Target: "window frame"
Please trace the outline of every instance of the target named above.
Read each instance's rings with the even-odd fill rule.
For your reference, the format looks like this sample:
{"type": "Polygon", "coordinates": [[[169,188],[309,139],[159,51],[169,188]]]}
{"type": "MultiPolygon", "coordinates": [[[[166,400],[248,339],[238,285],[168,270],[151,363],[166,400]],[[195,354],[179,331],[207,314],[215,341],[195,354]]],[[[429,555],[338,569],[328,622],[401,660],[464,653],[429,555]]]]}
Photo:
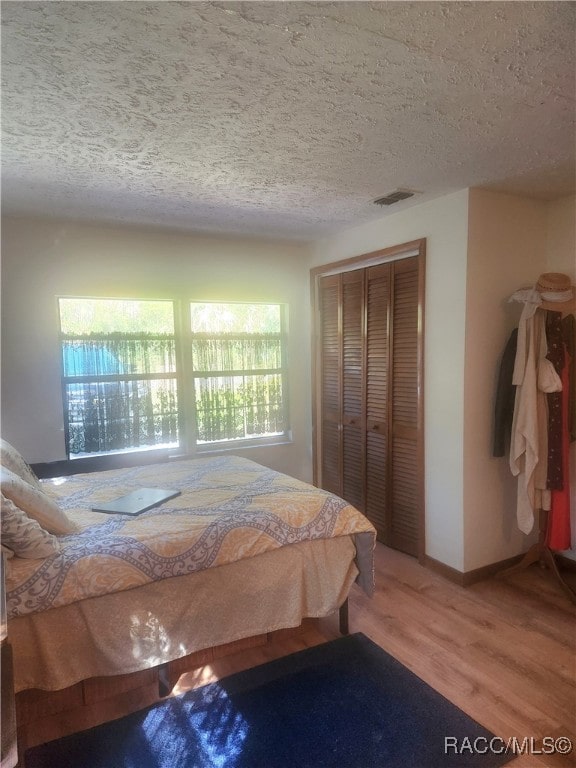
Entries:
{"type": "MultiPolygon", "coordinates": [[[[67,386],[72,384],[90,384],[99,385],[109,383],[125,383],[139,381],[153,381],[170,380],[175,383],[177,398],[179,398],[180,387],[179,374],[179,346],[177,302],[170,298],[158,298],[60,295],[56,298],[58,328],[61,393],[64,432],[67,461],[74,463],[83,462],[99,461],[107,457],[150,456],[160,459],[167,457],[181,449],[183,424],[180,405],[178,405],[177,417],[178,443],[167,446],[148,446],[106,451],[90,452],[73,455],[70,451],[70,415],[67,406],[67,386]],[[62,331],[61,300],[90,301],[170,303],[172,307],[173,330],[174,356],[176,370],[172,372],[100,374],[87,374],[75,376],[66,376],[65,371],[63,344],[66,334],[62,331]]],[[[99,336],[105,338],[113,333],[118,334],[117,339],[121,339],[121,332],[97,333],[93,334],[78,334],[76,339],[96,340],[99,336]]],[[[133,332],[125,332],[126,340],[137,335],[133,332]]],[[[141,337],[144,341],[153,339],[153,334],[141,337]]],[[[162,334],[158,334],[158,339],[162,339],[162,334]]]]}
{"type": "MultiPolygon", "coordinates": [[[[190,358],[190,373],[192,379],[243,376],[251,369],[240,369],[229,371],[195,371],[192,359],[192,345],[195,334],[192,330],[191,315],[192,304],[261,305],[279,307],[280,330],[273,335],[280,340],[281,364],[279,368],[255,369],[254,375],[278,374],[280,376],[282,392],[282,407],[284,427],[282,432],[260,436],[202,442],[198,441],[197,427],[198,421],[194,385],[190,389],[190,394],[193,418],[191,431],[194,441],[194,452],[201,455],[234,451],[243,448],[261,447],[289,443],[292,439],[290,420],[288,377],[288,325],[289,307],[286,302],[215,299],[191,299],[187,302],[186,331],[186,345],[190,358]]],[[[230,334],[220,333],[216,334],[202,333],[202,336],[213,338],[222,337],[250,338],[253,334],[239,332],[230,334]]],[[[266,334],[258,334],[259,338],[264,338],[266,334]]]]}
{"type": "MultiPolygon", "coordinates": [[[[290,416],[288,351],[289,341],[288,331],[289,307],[288,302],[265,300],[241,300],[192,298],[188,299],[165,297],[159,298],[94,296],[67,295],[56,296],[62,408],[66,450],[66,465],[73,466],[73,471],[96,471],[103,468],[110,468],[210,454],[218,454],[275,445],[284,445],[292,442],[292,434],[290,416]],[[256,374],[279,373],[281,382],[284,430],[277,434],[204,442],[198,442],[195,388],[188,383],[198,378],[192,364],[192,346],[191,305],[200,303],[257,305],[261,304],[278,306],[280,313],[280,331],[277,335],[280,340],[281,368],[277,369],[258,369],[256,374]],[[63,339],[60,310],[60,299],[89,300],[171,302],[173,311],[176,370],[175,374],[110,374],[67,377],[64,370],[63,339]],[[175,380],[178,402],[178,422],[179,444],[168,447],[140,447],[76,456],[69,453],[69,415],[66,406],[66,385],[70,383],[91,383],[97,378],[100,383],[105,380],[116,381],[147,379],[155,380],[163,378],[175,380]]],[[[223,376],[231,376],[232,372],[225,372],[223,376]]],[[[238,375],[244,375],[246,371],[240,371],[238,375]]]]}

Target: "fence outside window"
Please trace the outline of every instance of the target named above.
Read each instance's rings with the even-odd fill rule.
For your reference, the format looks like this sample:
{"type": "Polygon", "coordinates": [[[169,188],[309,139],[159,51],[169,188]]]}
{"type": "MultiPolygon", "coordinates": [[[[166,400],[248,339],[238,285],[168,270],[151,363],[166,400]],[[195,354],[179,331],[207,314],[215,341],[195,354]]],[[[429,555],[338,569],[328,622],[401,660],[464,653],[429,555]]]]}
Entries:
{"type": "Polygon", "coordinates": [[[179,447],[185,431],[188,444],[195,443],[200,450],[216,445],[269,438],[287,433],[285,337],[281,305],[227,304],[191,304],[192,331],[184,332],[180,341],[176,332],[172,302],[157,302],[99,299],[60,299],[61,323],[62,383],[68,457],[179,447]],[[186,423],[182,405],[186,398],[191,405],[192,424],[186,423]],[[190,343],[191,357],[179,355],[179,343],[190,343]],[[171,307],[172,317],[168,317],[166,304],[171,307]],[[145,330],[133,330],[141,322],[145,330]]]}
{"type": "Polygon", "coordinates": [[[69,453],[73,455],[111,452],[145,448],[175,446],[179,444],[178,402],[175,342],[175,336],[97,335],[82,338],[62,335],[64,403],[69,453]]]}

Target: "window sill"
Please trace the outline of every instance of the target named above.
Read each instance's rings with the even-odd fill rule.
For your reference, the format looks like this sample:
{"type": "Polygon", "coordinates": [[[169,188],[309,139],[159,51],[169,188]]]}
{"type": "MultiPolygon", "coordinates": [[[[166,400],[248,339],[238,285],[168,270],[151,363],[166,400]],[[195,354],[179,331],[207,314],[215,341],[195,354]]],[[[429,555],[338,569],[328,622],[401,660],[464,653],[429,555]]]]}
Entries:
{"type": "Polygon", "coordinates": [[[237,443],[233,445],[223,445],[217,446],[213,444],[205,447],[197,447],[194,455],[198,456],[222,454],[227,453],[238,453],[249,450],[273,447],[293,444],[292,438],[288,436],[280,436],[275,438],[271,438],[267,440],[253,441],[246,441],[241,443],[237,443]]]}

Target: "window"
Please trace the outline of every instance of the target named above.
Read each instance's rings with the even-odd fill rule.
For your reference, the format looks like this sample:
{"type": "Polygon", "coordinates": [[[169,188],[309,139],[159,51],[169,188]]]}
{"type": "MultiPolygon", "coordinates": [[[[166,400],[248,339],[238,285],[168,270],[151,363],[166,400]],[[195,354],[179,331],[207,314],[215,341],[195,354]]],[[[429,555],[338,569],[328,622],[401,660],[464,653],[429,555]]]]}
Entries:
{"type": "Polygon", "coordinates": [[[226,303],[192,303],[191,308],[192,355],[197,442],[199,446],[225,441],[234,441],[275,436],[285,433],[287,427],[284,403],[284,351],[281,305],[226,303]]]}
{"type": "Polygon", "coordinates": [[[114,453],[193,446],[205,450],[253,442],[262,443],[287,434],[284,306],[277,304],[191,303],[189,321],[179,334],[177,303],[171,301],[59,298],[61,339],[63,403],[68,457],[75,458],[114,453]]]}
{"type": "Polygon", "coordinates": [[[173,303],[168,301],[147,301],[61,298],[59,302],[63,374],[63,396],[68,457],[150,448],[177,446],[179,442],[179,421],[176,360],[176,344],[173,303]]]}

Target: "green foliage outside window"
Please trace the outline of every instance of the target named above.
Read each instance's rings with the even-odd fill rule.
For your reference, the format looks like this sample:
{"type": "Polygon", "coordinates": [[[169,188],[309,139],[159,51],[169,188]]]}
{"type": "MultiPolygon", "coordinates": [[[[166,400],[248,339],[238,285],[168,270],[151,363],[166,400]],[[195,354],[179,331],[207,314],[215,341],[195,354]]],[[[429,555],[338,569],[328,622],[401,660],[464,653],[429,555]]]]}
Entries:
{"type": "Polygon", "coordinates": [[[196,441],[203,444],[250,439],[281,434],[287,430],[285,407],[282,318],[280,305],[252,304],[194,303],[190,305],[192,370],[179,371],[173,302],[167,301],[61,298],[59,302],[60,313],[64,403],[69,453],[73,455],[132,450],[144,447],[178,446],[180,439],[180,403],[193,387],[196,441]]]}

